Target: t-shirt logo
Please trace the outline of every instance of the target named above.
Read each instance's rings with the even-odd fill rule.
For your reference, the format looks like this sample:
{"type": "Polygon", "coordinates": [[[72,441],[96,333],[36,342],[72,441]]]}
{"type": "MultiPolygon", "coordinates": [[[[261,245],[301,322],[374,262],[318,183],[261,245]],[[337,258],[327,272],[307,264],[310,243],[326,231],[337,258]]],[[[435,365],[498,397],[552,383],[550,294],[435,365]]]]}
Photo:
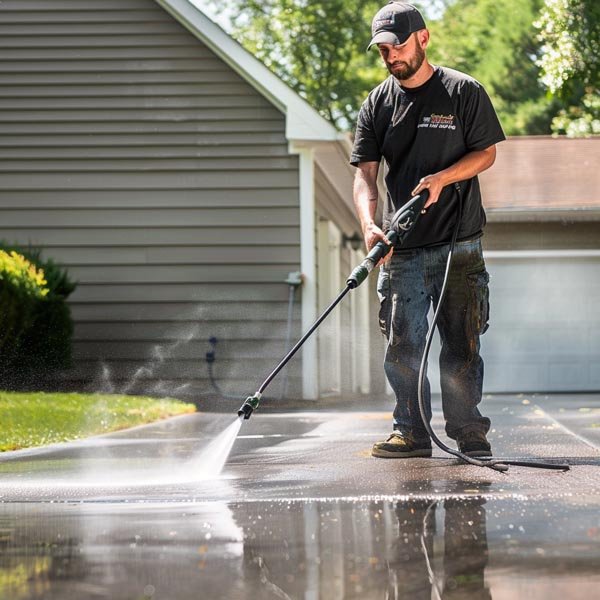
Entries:
{"type": "Polygon", "coordinates": [[[417,126],[418,128],[439,129],[444,129],[455,130],[456,128],[454,115],[444,115],[432,113],[430,116],[424,116],[421,121],[417,126]]]}

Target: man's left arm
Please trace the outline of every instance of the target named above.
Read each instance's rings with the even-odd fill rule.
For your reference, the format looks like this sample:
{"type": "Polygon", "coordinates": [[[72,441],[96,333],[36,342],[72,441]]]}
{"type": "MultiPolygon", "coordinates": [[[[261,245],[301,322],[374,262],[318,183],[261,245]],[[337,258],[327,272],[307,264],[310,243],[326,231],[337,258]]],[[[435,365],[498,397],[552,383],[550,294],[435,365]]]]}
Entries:
{"type": "Polygon", "coordinates": [[[469,152],[451,166],[436,173],[423,177],[411,193],[415,195],[425,188],[429,189],[429,197],[424,208],[426,209],[431,205],[437,202],[443,188],[453,183],[466,180],[476,176],[490,167],[494,164],[496,155],[496,145],[494,144],[482,150],[477,150],[469,152]]]}

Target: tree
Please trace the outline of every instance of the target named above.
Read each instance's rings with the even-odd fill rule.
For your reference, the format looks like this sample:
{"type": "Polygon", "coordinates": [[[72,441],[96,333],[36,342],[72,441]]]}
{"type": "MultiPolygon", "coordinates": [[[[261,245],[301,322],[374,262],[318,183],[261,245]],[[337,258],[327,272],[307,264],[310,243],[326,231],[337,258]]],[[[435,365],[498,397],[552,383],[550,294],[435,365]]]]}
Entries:
{"type": "Polygon", "coordinates": [[[358,109],[367,92],[384,78],[385,72],[375,52],[367,54],[366,49],[370,39],[370,20],[380,6],[381,0],[212,0],[215,6],[222,8],[234,6],[233,33],[237,40],[340,129],[348,129],[353,126],[358,109]]]}
{"type": "Polygon", "coordinates": [[[490,95],[505,130],[509,134],[535,134],[550,133],[551,119],[559,107],[557,102],[548,100],[545,88],[539,81],[540,69],[537,62],[540,46],[533,23],[539,12],[542,0],[451,0],[440,18],[429,23],[432,37],[429,55],[434,62],[452,67],[470,74],[482,83],[490,95]]]}
{"type": "MultiPolygon", "coordinates": [[[[341,130],[353,127],[360,104],[371,89],[386,77],[387,73],[376,51],[365,52],[370,36],[370,19],[383,4],[382,0],[209,0],[220,10],[228,9],[232,17],[233,36],[341,130]]],[[[464,71],[482,82],[490,94],[506,132],[512,134],[550,134],[552,120],[558,113],[563,119],[585,106],[580,102],[571,107],[559,94],[549,95],[542,79],[543,65],[542,41],[534,24],[544,6],[544,0],[431,0],[421,2],[432,34],[428,55],[433,62],[464,71]]],[[[598,11],[593,5],[599,0],[545,0],[549,3],[585,4],[590,14],[598,11]]],[[[583,62],[591,65],[589,54],[599,57],[592,45],[581,52],[587,57],[583,62]]],[[[589,23],[594,20],[586,16],[580,23],[589,23]]],[[[585,37],[583,26],[580,36],[585,37]]]]}
{"type": "Polygon", "coordinates": [[[575,136],[600,134],[600,5],[599,0],[545,0],[540,16],[535,25],[539,31],[539,39],[542,44],[541,53],[538,63],[541,68],[541,80],[548,88],[551,94],[562,101],[564,106],[552,123],[553,132],[575,136]]]}

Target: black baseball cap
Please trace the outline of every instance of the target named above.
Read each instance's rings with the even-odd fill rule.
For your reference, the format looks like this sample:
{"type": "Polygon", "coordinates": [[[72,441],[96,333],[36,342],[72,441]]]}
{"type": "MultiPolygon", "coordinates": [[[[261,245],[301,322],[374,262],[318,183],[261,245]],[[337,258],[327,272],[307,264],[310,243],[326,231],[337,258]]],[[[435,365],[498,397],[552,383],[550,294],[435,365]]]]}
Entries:
{"type": "Polygon", "coordinates": [[[380,9],[374,17],[372,23],[372,38],[367,50],[369,50],[373,45],[382,43],[396,45],[400,45],[406,42],[412,33],[426,28],[424,20],[420,12],[413,5],[402,2],[390,1],[387,5],[380,9]]]}

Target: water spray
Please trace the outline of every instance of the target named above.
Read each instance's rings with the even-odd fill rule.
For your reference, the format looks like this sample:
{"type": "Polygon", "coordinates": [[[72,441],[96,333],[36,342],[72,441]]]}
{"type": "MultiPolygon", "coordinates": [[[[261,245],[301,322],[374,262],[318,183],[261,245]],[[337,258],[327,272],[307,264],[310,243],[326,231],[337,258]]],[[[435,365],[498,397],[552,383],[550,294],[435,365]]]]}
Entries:
{"type": "MultiPolygon", "coordinates": [[[[342,300],[350,290],[354,289],[364,282],[368,276],[384,257],[388,255],[394,246],[402,246],[406,237],[414,227],[420,215],[425,212],[425,204],[429,196],[429,189],[423,189],[420,194],[413,197],[393,215],[389,230],[386,234],[386,241],[381,240],[377,242],[360,264],[351,272],[346,281],[346,286],[325,310],[310,328],[286,355],[264,381],[255,394],[247,398],[237,412],[240,422],[248,420],[259,405],[265,389],[324,320],[342,300]]],[[[443,451],[469,464],[503,472],[507,471],[510,465],[565,471],[571,469],[568,464],[547,463],[535,461],[523,461],[488,458],[474,458],[448,447],[435,434],[426,415],[423,390],[426,374],[428,357],[434,330],[445,293],[454,249],[462,216],[462,200],[459,184],[454,184],[459,198],[457,220],[450,245],[444,278],[437,309],[427,335],[426,343],[422,358],[419,376],[418,397],[419,408],[424,425],[434,443],[443,451]]]]}

